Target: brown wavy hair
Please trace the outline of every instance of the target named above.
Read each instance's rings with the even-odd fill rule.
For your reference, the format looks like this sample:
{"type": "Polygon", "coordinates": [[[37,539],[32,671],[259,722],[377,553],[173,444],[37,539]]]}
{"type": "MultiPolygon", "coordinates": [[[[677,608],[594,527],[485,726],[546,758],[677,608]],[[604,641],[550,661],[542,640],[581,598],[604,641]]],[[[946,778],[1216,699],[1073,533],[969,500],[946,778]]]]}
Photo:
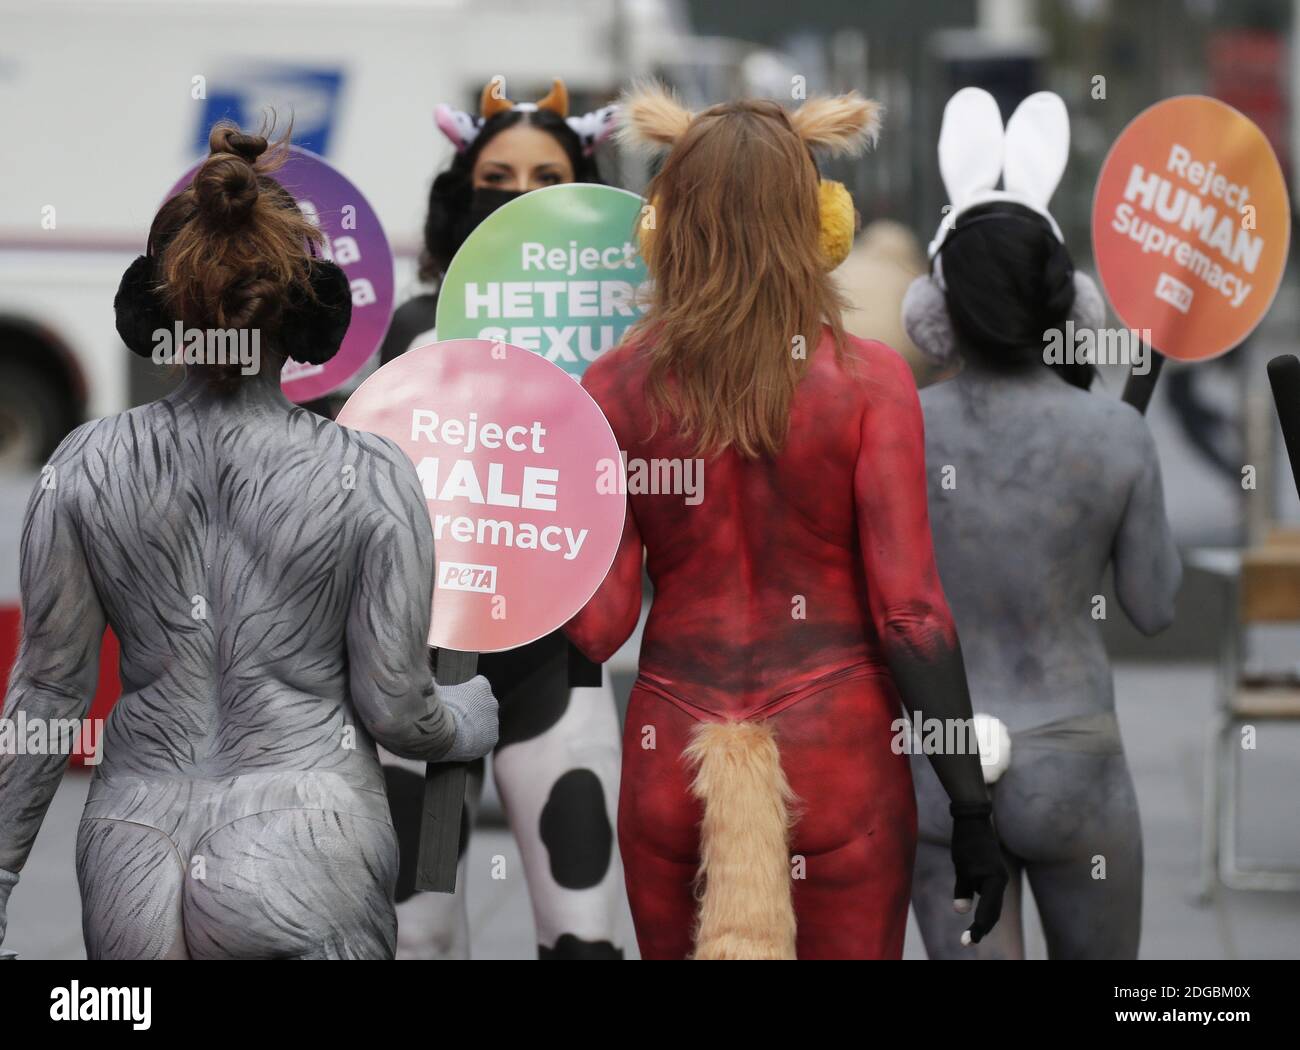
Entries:
{"type": "MultiPolygon", "coordinates": [[[[310,279],[311,251],[323,243],[321,231],[303,214],[290,194],[270,175],[287,160],[292,126],[271,145],[266,124],[257,135],[243,132],[230,120],[214,124],[209,140],[210,154],[196,173],[189,187],[162,205],[149,230],[148,253],[157,258],[161,289],[170,314],[192,328],[258,329],[262,350],[275,350],[282,315],[290,300],[314,300],[310,279]]],[[[241,379],[240,365],[204,365],[210,384],[222,389],[234,388],[241,379]]]]}
{"type": "MultiPolygon", "coordinates": [[[[658,88],[626,102],[632,135],[672,149],[645,193],[654,208],[653,249],[646,260],[652,283],[645,315],[631,331],[651,357],[647,392],[656,429],[663,414],[672,417],[682,434],[694,440],[699,454],[712,455],[731,447],[748,457],[778,454],[786,438],[792,397],[826,324],[830,327],[837,356],[844,351],[843,301],[825,266],[820,246],[819,175],[810,150],[809,134],[785,108],[772,101],[752,99],[722,103],[695,115],[680,109],[670,95],[658,88]],[[804,354],[796,353],[797,337],[803,337],[804,354]]],[[[865,121],[842,135],[874,133],[865,121]]]]}

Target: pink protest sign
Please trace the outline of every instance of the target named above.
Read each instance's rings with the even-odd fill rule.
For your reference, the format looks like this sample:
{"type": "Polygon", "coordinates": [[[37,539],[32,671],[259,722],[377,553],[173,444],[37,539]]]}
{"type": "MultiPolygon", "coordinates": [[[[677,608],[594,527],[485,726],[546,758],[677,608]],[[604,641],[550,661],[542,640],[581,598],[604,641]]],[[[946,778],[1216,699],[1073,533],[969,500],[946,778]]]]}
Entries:
{"type": "Polygon", "coordinates": [[[430,645],[485,653],[512,649],[542,637],[567,621],[589,600],[608,572],[620,540],[625,514],[621,459],[615,437],[596,403],[565,371],[529,350],[480,338],[443,341],[413,349],[372,374],[350,397],[337,419],[340,424],[395,439],[417,467],[433,526],[437,560],[430,645]]]}
{"type": "MultiPolygon", "coordinates": [[[[280,376],[285,396],[298,403],[321,397],[343,385],[365,365],[384,339],[391,319],[394,296],[394,261],[386,235],[372,207],[357,188],[321,156],[293,145],[285,162],[273,175],[326,237],[323,254],[343,269],[352,288],[353,312],[348,331],[336,355],[322,365],[287,361],[280,376]]],[[[172,188],[167,195],[169,199],[188,187],[198,169],[197,163],[172,188]]]]}

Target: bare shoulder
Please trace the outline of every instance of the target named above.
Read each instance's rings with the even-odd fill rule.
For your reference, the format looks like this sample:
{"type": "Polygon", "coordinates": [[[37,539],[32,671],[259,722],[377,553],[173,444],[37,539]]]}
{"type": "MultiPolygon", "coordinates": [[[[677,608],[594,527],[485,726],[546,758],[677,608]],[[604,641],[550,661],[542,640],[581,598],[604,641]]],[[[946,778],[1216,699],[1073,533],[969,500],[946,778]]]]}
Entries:
{"type": "Polygon", "coordinates": [[[834,367],[842,376],[865,400],[868,405],[890,405],[898,407],[909,407],[916,403],[917,389],[911,369],[901,354],[882,341],[863,339],[846,333],[844,353],[837,362],[831,354],[825,355],[826,360],[835,362],[834,367]]]}
{"type": "Polygon", "coordinates": [[[99,449],[115,428],[116,417],[107,417],[92,420],[82,423],[66,435],[50,457],[49,464],[74,462],[79,459],[88,451],[99,449]]]}
{"type": "Polygon", "coordinates": [[[597,404],[616,430],[644,400],[647,362],[645,353],[638,353],[639,344],[628,341],[603,354],[588,366],[583,375],[582,386],[597,404]]]}
{"type": "Polygon", "coordinates": [[[1098,436],[1107,452],[1119,465],[1137,473],[1158,460],[1157,448],[1146,419],[1142,413],[1118,397],[1097,393],[1087,397],[1088,407],[1097,420],[1098,436]]]}
{"type": "Polygon", "coordinates": [[[1044,410],[1068,425],[1077,439],[1087,440],[1093,449],[1118,454],[1131,452],[1136,461],[1154,452],[1154,443],[1144,416],[1110,390],[1098,389],[1095,382],[1091,390],[1083,390],[1062,382],[1050,402],[1044,401],[1044,410]]]}
{"type": "Polygon", "coordinates": [[[119,413],[90,420],[73,429],[63,440],[49,459],[48,466],[84,468],[90,475],[98,475],[112,468],[120,472],[143,473],[161,458],[167,445],[166,418],[154,402],[119,413]]]}
{"type": "Polygon", "coordinates": [[[643,355],[638,353],[639,344],[625,342],[601,355],[586,368],[581,383],[594,397],[598,393],[626,390],[631,384],[638,382],[642,371],[643,355]]]}
{"type": "Polygon", "coordinates": [[[381,510],[385,513],[427,519],[427,507],[417,469],[405,452],[393,439],[375,433],[343,426],[331,421],[324,421],[338,433],[341,468],[344,472],[355,471],[353,482],[358,493],[365,499],[370,510],[381,510]]]}
{"type": "Polygon", "coordinates": [[[329,420],[322,420],[325,427],[337,433],[340,449],[345,452],[350,452],[358,458],[365,460],[373,460],[380,464],[398,467],[403,464],[411,466],[409,459],[394,439],[372,432],[345,426],[329,420]]]}

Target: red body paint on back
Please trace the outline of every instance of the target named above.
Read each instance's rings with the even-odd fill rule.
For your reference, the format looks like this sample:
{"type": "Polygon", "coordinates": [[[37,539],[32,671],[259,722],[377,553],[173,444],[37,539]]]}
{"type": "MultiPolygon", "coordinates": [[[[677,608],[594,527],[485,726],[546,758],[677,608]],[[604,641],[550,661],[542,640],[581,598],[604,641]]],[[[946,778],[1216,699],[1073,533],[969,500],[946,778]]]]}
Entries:
{"type": "MultiPolygon", "coordinates": [[[[916,829],[908,760],[891,749],[891,724],[901,713],[887,663],[893,651],[923,658],[952,650],[957,637],[935,566],[927,512],[922,414],[910,370],[900,356],[883,344],[848,338],[844,361],[837,358],[826,329],[793,399],[787,445],[775,458],[748,459],[730,450],[703,463],[703,501],[690,506],[682,494],[631,494],[622,546],[604,585],[565,631],[592,659],[605,661],[635,628],[642,598],[642,550],[654,590],[625,742],[620,834],[642,954],[681,955],[689,946],[699,813],[679,758],[691,720],[773,718],[785,769],[803,804],[792,842],[809,863],[809,884],[796,887],[800,956],[900,954],[916,829]],[[654,725],[656,747],[646,749],[641,733],[654,725]]],[[[692,460],[696,452],[667,419],[653,435],[646,389],[647,355],[627,344],[592,364],[583,383],[605,412],[628,460],[692,460]]]]}

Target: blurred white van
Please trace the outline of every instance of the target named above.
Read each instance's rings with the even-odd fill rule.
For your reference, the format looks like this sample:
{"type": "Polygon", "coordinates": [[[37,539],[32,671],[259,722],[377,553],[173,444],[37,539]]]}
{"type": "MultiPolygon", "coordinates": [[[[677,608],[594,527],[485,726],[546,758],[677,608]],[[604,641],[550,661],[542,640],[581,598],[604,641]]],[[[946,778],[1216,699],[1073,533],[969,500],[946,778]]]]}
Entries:
{"type": "Polygon", "coordinates": [[[447,160],[449,148],[433,124],[433,107],[442,100],[473,109],[482,86],[494,75],[505,75],[509,97],[529,101],[545,93],[553,76],[566,78],[575,110],[606,103],[632,78],[680,60],[689,49],[678,4],[653,0],[246,0],[0,0],[0,468],[22,468],[41,463],[64,433],[82,419],[114,412],[156,395],[158,380],[151,363],[132,358],[113,329],[112,299],[123,270],[144,247],[148,226],[168,187],[206,150],[207,130],[222,115],[255,127],[268,107],[294,122],[294,141],[324,155],[362,190],[381,218],[398,258],[398,302],[411,288],[430,179],[447,160]]]}

